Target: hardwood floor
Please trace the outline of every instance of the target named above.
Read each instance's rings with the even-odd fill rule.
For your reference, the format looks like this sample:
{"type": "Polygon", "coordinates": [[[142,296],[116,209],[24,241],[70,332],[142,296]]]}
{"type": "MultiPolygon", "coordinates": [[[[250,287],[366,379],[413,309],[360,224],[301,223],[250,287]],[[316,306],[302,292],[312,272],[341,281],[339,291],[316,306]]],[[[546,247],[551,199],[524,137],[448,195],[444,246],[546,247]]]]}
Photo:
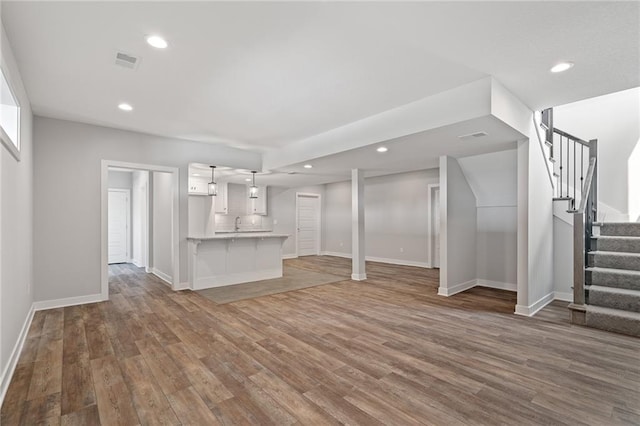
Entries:
{"type": "Polygon", "coordinates": [[[219,305],[191,291],[173,292],[156,278],[128,265],[110,267],[110,302],[37,312],[2,408],[0,422],[3,426],[44,424],[81,425],[189,424],[194,425],[233,424],[361,424],[365,425],[458,424],[589,424],[593,425],[640,424],[640,339],[571,325],[565,303],[553,303],[532,319],[514,316],[515,294],[499,290],[473,289],[447,299],[436,295],[438,271],[368,262],[367,282],[348,281],[350,261],[333,257],[310,257],[286,261],[292,266],[344,276],[346,281],[285,293],[219,305]]]}

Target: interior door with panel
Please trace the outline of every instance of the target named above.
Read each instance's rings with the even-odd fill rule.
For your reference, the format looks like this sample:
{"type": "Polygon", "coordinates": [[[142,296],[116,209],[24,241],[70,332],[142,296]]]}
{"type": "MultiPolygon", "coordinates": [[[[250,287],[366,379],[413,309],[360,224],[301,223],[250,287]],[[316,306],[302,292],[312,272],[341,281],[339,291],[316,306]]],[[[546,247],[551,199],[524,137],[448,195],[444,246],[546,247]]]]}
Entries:
{"type": "Polygon", "coordinates": [[[108,263],[125,263],[129,261],[129,233],[130,203],[130,197],[129,190],[119,190],[109,189],[108,194],[108,263]]]}
{"type": "Polygon", "coordinates": [[[320,255],[320,195],[315,195],[297,194],[296,211],[297,209],[297,239],[296,244],[298,256],[320,255]]]}

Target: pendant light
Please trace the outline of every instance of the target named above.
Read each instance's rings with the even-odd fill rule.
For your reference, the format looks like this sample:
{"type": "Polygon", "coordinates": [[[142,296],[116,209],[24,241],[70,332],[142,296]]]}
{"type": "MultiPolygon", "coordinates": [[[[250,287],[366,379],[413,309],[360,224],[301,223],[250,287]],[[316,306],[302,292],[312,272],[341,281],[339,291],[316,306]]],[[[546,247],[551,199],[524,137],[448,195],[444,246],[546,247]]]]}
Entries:
{"type": "Polygon", "coordinates": [[[249,189],[249,197],[250,199],[254,199],[258,198],[258,188],[255,184],[255,177],[256,171],[252,171],[252,184],[249,189]]]}
{"type": "Polygon", "coordinates": [[[215,181],[214,174],[216,166],[210,166],[212,174],[211,182],[208,185],[208,195],[211,196],[217,196],[217,185],[215,181]]]}

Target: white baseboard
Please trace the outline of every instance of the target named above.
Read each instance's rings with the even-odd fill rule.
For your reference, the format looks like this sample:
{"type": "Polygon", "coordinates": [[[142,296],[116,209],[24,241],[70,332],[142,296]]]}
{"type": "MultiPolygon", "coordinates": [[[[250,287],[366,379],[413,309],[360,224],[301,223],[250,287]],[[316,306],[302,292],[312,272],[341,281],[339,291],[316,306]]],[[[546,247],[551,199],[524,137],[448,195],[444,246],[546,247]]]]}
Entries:
{"type": "Polygon", "coordinates": [[[154,275],[156,276],[166,283],[171,287],[173,284],[173,278],[165,273],[155,268],[151,268],[150,272],[154,275]]]}
{"type": "Polygon", "coordinates": [[[557,300],[569,302],[573,302],[573,293],[569,292],[556,292],[558,291],[554,292],[554,300],[557,300]]]}
{"type": "Polygon", "coordinates": [[[477,285],[477,279],[473,279],[466,282],[454,285],[450,287],[444,287],[440,286],[438,289],[438,295],[445,296],[451,296],[453,295],[474,287],[477,285]]]}
{"type": "Polygon", "coordinates": [[[511,291],[517,291],[517,284],[511,283],[501,282],[481,279],[477,279],[477,286],[479,286],[491,288],[504,290],[511,291]]]}
{"type": "Polygon", "coordinates": [[[352,257],[351,254],[347,253],[337,252],[327,251],[323,251],[319,254],[321,255],[332,256],[346,258],[350,258],[352,257]]]}
{"type": "Polygon", "coordinates": [[[361,281],[366,280],[367,278],[366,274],[352,274],[351,277],[352,280],[361,281]]]}
{"type": "Polygon", "coordinates": [[[0,407],[2,404],[12,378],[23,347],[33,318],[35,310],[33,304],[32,304],[18,337],[18,338],[10,355],[8,362],[0,378],[0,407]]]}
{"type": "MultiPolygon", "coordinates": [[[[430,268],[430,264],[426,262],[422,262],[406,260],[386,258],[375,257],[371,256],[366,256],[365,259],[367,261],[398,265],[407,266],[413,266],[417,267],[430,268]]],[[[321,255],[332,256],[352,259],[352,255],[349,253],[326,251],[324,251],[319,254],[321,255]]]]}
{"type": "Polygon", "coordinates": [[[186,290],[191,288],[191,287],[189,282],[181,282],[183,283],[179,283],[178,288],[174,289],[177,290],[186,290]]]}
{"type": "Polygon", "coordinates": [[[39,301],[33,302],[33,307],[35,311],[58,308],[77,305],[100,302],[105,300],[102,296],[102,294],[95,294],[93,295],[81,296],[58,299],[53,300],[39,301]]]}
{"type": "Polygon", "coordinates": [[[143,267],[143,265],[141,261],[137,259],[131,259],[131,263],[135,265],[137,267],[143,267]]]}
{"type": "Polygon", "coordinates": [[[515,314],[525,316],[532,316],[536,314],[540,310],[553,301],[555,296],[554,292],[550,292],[552,293],[547,294],[531,305],[527,306],[521,305],[516,305],[515,310],[515,314]]]}
{"type": "Polygon", "coordinates": [[[285,259],[292,259],[297,258],[299,257],[295,254],[283,254],[282,257],[283,261],[285,259]]]}

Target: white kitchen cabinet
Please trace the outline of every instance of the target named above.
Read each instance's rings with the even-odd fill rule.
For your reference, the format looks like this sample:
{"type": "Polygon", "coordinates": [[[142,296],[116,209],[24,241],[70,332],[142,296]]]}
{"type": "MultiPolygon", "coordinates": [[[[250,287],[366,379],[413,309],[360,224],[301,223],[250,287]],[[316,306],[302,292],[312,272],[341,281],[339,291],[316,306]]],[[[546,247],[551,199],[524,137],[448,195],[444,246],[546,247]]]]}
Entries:
{"type": "Polygon", "coordinates": [[[190,177],[188,183],[188,195],[208,195],[208,181],[205,179],[194,177],[190,177]]]}
{"type": "Polygon", "coordinates": [[[257,198],[248,198],[249,196],[250,186],[247,186],[247,190],[246,192],[248,201],[247,206],[247,213],[251,215],[267,215],[267,186],[258,186],[257,198]]]}
{"type": "Polygon", "coordinates": [[[229,214],[228,207],[228,183],[226,182],[222,183],[218,182],[217,187],[217,196],[211,198],[214,198],[215,208],[215,213],[220,214],[229,214]]]}

